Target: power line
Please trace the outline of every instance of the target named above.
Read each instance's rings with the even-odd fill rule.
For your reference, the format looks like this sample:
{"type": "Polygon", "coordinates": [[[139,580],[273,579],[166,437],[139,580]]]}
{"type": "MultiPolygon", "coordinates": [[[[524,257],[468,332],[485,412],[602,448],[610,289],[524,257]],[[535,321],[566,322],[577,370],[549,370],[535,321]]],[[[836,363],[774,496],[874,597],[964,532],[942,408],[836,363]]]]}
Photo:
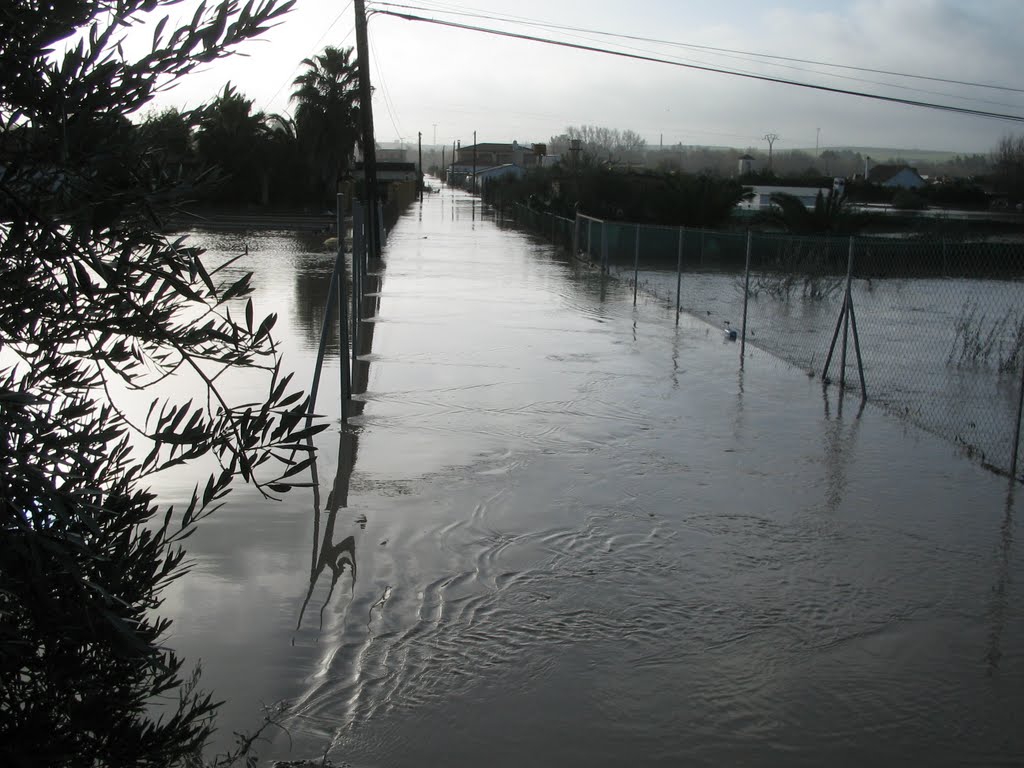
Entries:
{"type": "Polygon", "coordinates": [[[1017,93],[1024,93],[1024,89],[1000,84],[984,83],[843,64],[754,52],[617,33],[540,21],[506,14],[483,14],[440,4],[430,7],[384,2],[373,4],[377,6],[446,13],[473,18],[522,24],[543,28],[584,33],[628,40],[701,50],[717,53],[746,56],[841,69],[877,74],[1017,93]]]}
{"type": "Polygon", "coordinates": [[[1024,122],[1024,116],[982,110],[936,103],[802,82],[779,77],[738,71],[665,59],[652,56],[603,48],[502,30],[384,10],[375,10],[374,13],[453,28],[579,50],[605,54],[642,61],[665,64],[690,69],[838,94],[853,96],[886,102],[1014,122],[1024,122]]]}
{"type": "MultiPolygon", "coordinates": [[[[348,3],[336,17],[312,47],[314,51],[316,50],[341,19],[350,10],[352,4],[351,0],[348,3]]],[[[266,106],[269,107],[280,94],[283,89],[292,82],[295,74],[301,68],[302,64],[300,62],[292,71],[288,78],[280,85],[271,98],[267,101],[266,106]]],[[[354,32],[354,28],[348,31],[338,44],[339,47],[343,45],[350,35],[354,32]]],[[[285,113],[289,112],[286,106],[285,113]]]]}
{"type": "MultiPolygon", "coordinates": [[[[377,74],[380,81],[382,94],[385,106],[389,116],[391,123],[400,142],[403,141],[402,131],[398,128],[398,123],[388,91],[379,55],[373,57],[376,65],[377,74]]],[[[368,29],[367,30],[371,47],[376,48],[373,38],[368,29]]]]}

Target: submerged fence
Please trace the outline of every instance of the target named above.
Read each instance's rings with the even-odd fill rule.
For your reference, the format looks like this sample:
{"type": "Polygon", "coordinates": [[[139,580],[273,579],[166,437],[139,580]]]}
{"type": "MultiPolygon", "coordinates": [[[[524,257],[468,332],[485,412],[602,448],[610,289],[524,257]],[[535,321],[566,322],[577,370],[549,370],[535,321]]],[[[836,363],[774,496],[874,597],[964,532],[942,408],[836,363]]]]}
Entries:
{"type": "Polygon", "coordinates": [[[636,301],[654,301],[698,317],[724,330],[735,329],[741,343],[763,350],[828,383],[839,382],[903,418],[961,446],[966,453],[995,471],[1020,476],[1021,408],[1024,389],[1024,243],[874,237],[836,238],[688,229],[607,221],[580,215],[573,221],[519,206],[513,212],[516,222],[552,239],[609,274],[631,283],[636,301]]]}

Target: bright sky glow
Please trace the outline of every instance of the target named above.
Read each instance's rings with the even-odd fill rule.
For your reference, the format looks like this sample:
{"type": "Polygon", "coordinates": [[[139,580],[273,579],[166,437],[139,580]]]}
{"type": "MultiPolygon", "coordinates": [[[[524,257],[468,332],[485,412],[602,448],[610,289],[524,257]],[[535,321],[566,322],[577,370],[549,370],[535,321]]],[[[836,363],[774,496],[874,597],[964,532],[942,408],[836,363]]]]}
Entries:
{"type": "MultiPolygon", "coordinates": [[[[652,145],[693,144],[767,148],[761,137],[777,132],[776,150],[836,146],[864,146],[988,152],[1005,133],[1024,132],[1024,123],[934,111],[598,54],[403,20],[377,13],[369,21],[376,136],[379,142],[403,141],[413,146],[420,130],[425,144],[471,143],[474,129],[480,141],[543,142],[569,125],[591,124],[638,131],[652,145]]],[[[497,16],[647,38],[1024,89],[1024,48],[1017,39],[1024,26],[1024,4],[1018,0],[886,0],[753,2],[749,0],[639,0],[633,3],[567,0],[394,0],[417,9],[408,13],[692,63],[916,100],[1024,116],[1024,93],[758,58],[481,18],[497,16]]],[[[342,0],[299,0],[296,9],[261,41],[250,42],[238,56],[215,63],[159,97],[154,106],[195,106],[212,98],[229,80],[262,110],[288,113],[292,79],[301,71],[300,61],[327,46],[355,45],[353,4],[342,0]]],[[[369,10],[404,10],[382,2],[368,2],[369,10]]]]}

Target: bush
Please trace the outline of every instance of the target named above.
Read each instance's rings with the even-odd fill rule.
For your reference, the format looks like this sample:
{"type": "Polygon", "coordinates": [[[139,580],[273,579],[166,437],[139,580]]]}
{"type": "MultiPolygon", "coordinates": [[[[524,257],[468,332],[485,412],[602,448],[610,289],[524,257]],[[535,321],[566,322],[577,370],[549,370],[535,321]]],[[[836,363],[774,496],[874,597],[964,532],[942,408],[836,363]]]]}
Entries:
{"type": "Polygon", "coordinates": [[[927,203],[925,199],[914,191],[907,189],[899,189],[893,194],[892,203],[893,208],[900,210],[923,210],[927,208],[927,203]]]}
{"type": "Polygon", "coordinates": [[[154,89],[223,54],[240,41],[259,34],[292,5],[271,0],[243,7],[229,0],[197,13],[193,20],[168,35],[160,22],[150,52],[130,61],[120,52],[119,37],[128,25],[171,0],[75,0],[57,4],[17,2],[0,14],[0,115],[0,194],[4,211],[0,231],[0,765],[168,765],[194,754],[212,732],[212,699],[183,684],[181,658],[160,644],[169,623],[157,616],[163,587],[183,574],[181,546],[198,521],[218,507],[238,475],[267,495],[288,490],[288,477],[309,461],[283,458],[311,433],[301,392],[291,392],[271,335],[275,317],[258,318],[250,300],[249,275],[228,281],[192,247],[159,234],[160,202],[170,192],[139,150],[126,118],[150,100],[154,89]],[[195,488],[185,509],[161,508],[147,487],[155,473],[202,458],[215,459],[215,471],[195,488]],[[262,377],[267,389],[262,402],[238,404],[218,384],[234,369],[262,377]],[[133,397],[151,401],[148,416],[135,416],[127,402],[133,397]],[[199,397],[183,403],[174,393],[192,389],[199,397]],[[165,716],[155,717],[151,708],[159,697],[165,716]],[[66,53],[53,55],[71,37],[66,53]]]}

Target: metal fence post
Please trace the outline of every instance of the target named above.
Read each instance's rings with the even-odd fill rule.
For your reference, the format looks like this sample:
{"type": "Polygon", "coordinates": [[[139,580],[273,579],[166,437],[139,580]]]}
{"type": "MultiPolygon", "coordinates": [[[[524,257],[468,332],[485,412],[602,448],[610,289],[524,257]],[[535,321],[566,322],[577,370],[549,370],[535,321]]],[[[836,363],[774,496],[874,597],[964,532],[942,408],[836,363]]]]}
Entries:
{"type": "Polygon", "coordinates": [[[574,223],[572,245],[572,253],[573,259],[578,258],[579,248],[578,249],[579,241],[579,228],[580,221],[578,212],[575,213],[574,223]]]}
{"type": "Polygon", "coordinates": [[[346,296],[346,275],[344,254],[345,250],[345,224],[344,197],[343,193],[338,193],[336,199],[337,203],[336,221],[338,244],[338,254],[336,262],[336,268],[338,275],[337,293],[339,333],[341,418],[343,422],[347,421],[348,411],[348,403],[351,398],[351,380],[350,357],[348,343],[348,314],[346,296]]]}
{"type": "Polygon", "coordinates": [[[685,228],[680,227],[679,232],[677,254],[677,279],[676,302],[676,323],[678,326],[681,304],[681,274],[683,247],[685,228]]]}
{"type": "Polygon", "coordinates": [[[740,350],[741,348],[741,369],[744,363],[745,351],[745,342],[747,330],[748,301],[749,295],[749,282],[752,234],[748,228],[747,233],[746,250],[743,306],[742,329],[740,350]]]}
{"type": "Polygon", "coordinates": [[[365,219],[368,209],[359,203],[353,202],[353,238],[352,261],[352,327],[351,331],[352,345],[352,362],[354,371],[359,349],[358,343],[360,328],[360,304],[359,300],[363,257],[366,247],[366,223],[365,219]]]}
{"type": "Polygon", "coordinates": [[[1017,407],[1016,422],[1010,472],[1012,479],[1017,479],[1017,473],[1019,453],[1019,447],[1021,438],[1022,416],[1024,412],[1024,364],[1021,365],[1021,381],[1017,407]]]}
{"type": "MultiPolygon", "coordinates": [[[[310,390],[309,412],[306,421],[311,424],[316,402],[333,308],[336,300],[341,300],[341,316],[345,315],[347,311],[343,301],[343,288],[339,285],[344,273],[344,250],[342,236],[344,216],[340,194],[336,202],[336,218],[339,228],[338,248],[329,288],[322,326],[317,358],[310,390]]],[[[342,388],[342,419],[345,420],[347,416],[345,405],[345,366],[347,362],[345,358],[347,339],[344,335],[340,338],[340,346],[342,350],[342,388]]]]}
{"type": "Polygon", "coordinates": [[[609,272],[608,265],[607,229],[607,221],[602,219],[601,226],[601,247],[602,267],[602,271],[607,274],[609,272]]]}
{"type": "Polygon", "coordinates": [[[634,265],[634,280],[633,303],[635,307],[637,303],[638,283],[639,252],[640,250],[640,224],[635,224],[635,242],[634,265]]]}
{"type": "MultiPolygon", "coordinates": [[[[849,299],[848,309],[849,321],[852,332],[861,388],[861,394],[862,402],[867,400],[866,384],[856,315],[851,291],[849,299]]],[[[855,257],[855,244],[851,236],[851,252],[850,256],[851,272],[855,257]]]]}
{"type": "Polygon", "coordinates": [[[848,263],[845,292],[844,297],[844,315],[841,354],[840,389],[845,388],[845,378],[847,359],[847,348],[850,318],[849,310],[850,306],[851,292],[852,270],[854,250],[854,239],[852,235],[849,239],[848,250],[848,263]]]}

